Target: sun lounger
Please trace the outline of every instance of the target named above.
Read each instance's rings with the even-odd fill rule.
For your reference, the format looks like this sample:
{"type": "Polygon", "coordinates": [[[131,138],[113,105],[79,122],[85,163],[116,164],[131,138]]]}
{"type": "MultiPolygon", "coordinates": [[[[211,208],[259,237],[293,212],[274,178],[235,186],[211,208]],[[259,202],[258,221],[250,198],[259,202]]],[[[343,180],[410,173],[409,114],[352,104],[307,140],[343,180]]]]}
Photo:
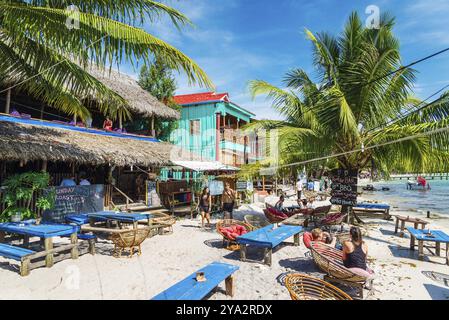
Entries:
{"type": "Polygon", "coordinates": [[[226,294],[232,297],[234,294],[234,286],[233,275],[240,267],[224,263],[214,262],[197,271],[199,272],[203,272],[206,280],[203,282],[196,281],[196,272],[154,297],[153,300],[202,300],[223,281],[225,281],[226,290],[226,294]]]}
{"type": "Polygon", "coordinates": [[[19,247],[6,244],[0,243],[0,256],[20,262],[20,275],[25,276],[29,274],[30,270],[29,265],[30,267],[30,256],[37,252],[19,247]]]}
{"type": "Polygon", "coordinates": [[[251,246],[264,249],[264,263],[271,266],[272,260],[272,250],[290,237],[294,237],[294,244],[299,247],[300,243],[300,235],[303,231],[303,228],[299,226],[284,225],[276,228],[272,225],[253,231],[237,238],[237,242],[240,246],[241,261],[261,262],[259,261],[250,260],[246,258],[247,246],[251,246]]]}

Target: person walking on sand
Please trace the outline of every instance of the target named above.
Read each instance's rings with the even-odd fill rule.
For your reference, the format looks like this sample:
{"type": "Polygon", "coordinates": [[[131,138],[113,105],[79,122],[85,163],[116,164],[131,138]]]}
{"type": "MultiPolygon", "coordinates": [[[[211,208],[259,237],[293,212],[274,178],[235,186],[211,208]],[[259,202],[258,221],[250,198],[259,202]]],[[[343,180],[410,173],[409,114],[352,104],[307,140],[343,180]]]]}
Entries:
{"type": "Polygon", "coordinates": [[[302,196],[303,184],[301,180],[298,180],[296,184],[297,193],[297,197],[298,201],[300,201],[302,196]]]}
{"type": "Polygon", "coordinates": [[[202,219],[201,225],[203,229],[204,227],[204,221],[207,220],[207,224],[209,227],[211,223],[210,221],[210,217],[212,205],[212,202],[210,192],[208,187],[205,187],[202,192],[201,196],[199,200],[199,204],[198,208],[199,208],[202,219]]]}
{"type": "Polygon", "coordinates": [[[232,190],[228,181],[227,183],[226,181],[224,190],[222,196],[222,201],[221,199],[222,204],[222,208],[224,215],[225,220],[226,218],[233,219],[233,211],[235,203],[236,197],[236,193],[233,189],[232,190]]]}

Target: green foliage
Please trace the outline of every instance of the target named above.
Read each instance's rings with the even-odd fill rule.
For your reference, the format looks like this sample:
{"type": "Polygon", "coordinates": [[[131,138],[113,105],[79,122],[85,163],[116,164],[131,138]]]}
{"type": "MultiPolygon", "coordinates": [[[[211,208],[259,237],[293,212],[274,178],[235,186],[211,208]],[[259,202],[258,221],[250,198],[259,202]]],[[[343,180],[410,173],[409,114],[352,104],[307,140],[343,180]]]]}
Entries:
{"type": "MultiPolygon", "coordinates": [[[[180,112],[181,107],[176,104],[173,99],[177,88],[176,80],[174,78],[172,69],[164,62],[160,59],[156,59],[150,67],[144,66],[141,69],[139,77],[139,84],[142,88],[150,93],[160,101],[169,107],[180,112]]],[[[165,121],[167,120],[157,118],[155,121],[155,128],[158,138],[162,140],[168,140],[170,133],[178,127],[178,120],[165,121]]],[[[139,122],[145,121],[144,119],[140,119],[139,122]]]]}
{"type": "MultiPolygon", "coordinates": [[[[314,64],[317,74],[310,77],[303,69],[293,69],[284,76],[282,89],[260,80],[250,81],[250,89],[254,96],[263,94],[272,101],[273,108],[284,117],[285,121],[259,121],[251,126],[259,128],[275,128],[279,130],[279,165],[289,164],[352,151],[365,148],[364,152],[356,152],[308,164],[311,169],[340,167],[366,169],[374,164],[375,168],[387,175],[392,171],[444,171],[448,169],[448,161],[441,161],[448,153],[449,132],[444,132],[371,149],[370,146],[386,143],[448,126],[449,105],[448,96],[443,95],[442,100],[431,107],[407,117],[396,123],[391,123],[391,119],[400,118],[406,111],[415,110],[420,102],[412,94],[411,89],[415,80],[415,70],[408,68],[395,73],[402,65],[398,39],[393,34],[394,19],[387,14],[382,16],[379,29],[366,29],[356,13],[352,13],[342,33],[336,36],[326,33],[315,34],[306,29],[307,38],[312,42],[314,64]]],[[[291,169],[302,169],[302,165],[291,169]]]]}
{"type": "Polygon", "coordinates": [[[75,114],[84,119],[90,115],[86,105],[85,97],[94,97],[99,106],[100,111],[114,119],[119,114],[129,116],[126,100],[87,73],[85,68],[90,62],[98,66],[114,66],[126,62],[135,65],[137,61],[149,64],[155,58],[161,59],[172,69],[186,74],[190,82],[212,87],[212,83],[204,72],[195,62],[171,45],[139,28],[145,23],[154,23],[156,19],[164,15],[168,16],[177,29],[191,23],[183,14],[168,6],[154,0],[88,1],[37,0],[27,1],[0,1],[0,84],[5,87],[18,84],[17,88],[54,107],[70,115],[75,114]],[[65,9],[70,4],[76,5],[79,9],[79,15],[65,9]],[[67,22],[79,20],[79,28],[68,29],[67,22]]]}
{"type": "Polygon", "coordinates": [[[37,194],[36,207],[43,210],[47,210],[54,207],[55,197],[55,189],[49,190],[49,185],[50,177],[48,173],[38,172],[26,172],[28,173],[19,174],[12,176],[5,180],[3,187],[3,192],[4,194],[2,202],[6,204],[6,209],[0,214],[0,221],[8,221],[13,213],[21,213],[23,219],[36,218],[36,213],[31,210],[31,203],[34,195],[37,194]]]}

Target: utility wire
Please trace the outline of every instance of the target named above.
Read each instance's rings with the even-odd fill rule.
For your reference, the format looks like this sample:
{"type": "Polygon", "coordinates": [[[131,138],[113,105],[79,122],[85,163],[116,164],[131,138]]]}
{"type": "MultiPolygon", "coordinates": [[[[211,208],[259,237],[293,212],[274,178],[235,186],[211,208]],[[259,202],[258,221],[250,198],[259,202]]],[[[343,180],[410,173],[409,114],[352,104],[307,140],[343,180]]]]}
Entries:
{"type": "Polygon", "coordinates": [[[297,166],[319,161],[325,160],[342,156],[358,152],[365,152],[365,151],[397,143],[410,140],[417,138],[444,132],[449,131],[449,127],[441,128],[414,135],[383,143],[371,146],[356,149],[349,151],[322,157],[312,159],[285,165],[271,167],[266,169],[270,170],[274,170],[283,168],[288,167],[297,166]]]}

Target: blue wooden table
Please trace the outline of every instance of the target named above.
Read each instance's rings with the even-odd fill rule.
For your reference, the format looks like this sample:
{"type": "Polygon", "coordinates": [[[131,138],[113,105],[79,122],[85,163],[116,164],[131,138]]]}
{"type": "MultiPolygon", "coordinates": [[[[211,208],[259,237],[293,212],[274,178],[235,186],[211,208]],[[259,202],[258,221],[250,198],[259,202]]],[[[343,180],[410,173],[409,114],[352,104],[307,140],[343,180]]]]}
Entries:
{"type": "Polygon", "coordinates": [[[225,281],[226,290],[226,294],[232,297],[234,294],[234,287],[233,274],[240,268],[237,266],[218,262],[214,262],[190,275],[186,278],[154,297],[153,300],[199,300],[203,299],[215,288],[223,281],[225,281]],[[197,272],[203,272],[206,279],[204,282],[198,282],[196,279],[197,272]]]}
{"type": "Polygon", "coordinates": [[[24,236],[24,246],[29,246],[29,237],[37,237],[44,241],[44,251],[39,252],[32,257],[35,258],[45,256],[45,267],[51,267],[54,263],[54,254],[66,250],[70,250],[72,259],[77,259],[79,254],[78,252],[77,235],[78,227],[73,225],[53,224],[44,224],[44,223],[37,225],[33,223],[21,222],[23,223],[0,223],[0,242],[4,242],[5,237],[5,233],[18,234],[24,236]],[[70,236],[71,241],[71,245],[63,245],[57,248],[53,248],[53,238],[58,237],[62,237],[64,236],[70,236]]]}
{"type": "Polygon", "coordinates": [[[418,245],[418,256],[419,260],[424,260],[424,242],[434,242],[436,247],[429,247],[435,249],[435,255],[440,256],[441,252],[441,243],[446,244],[446,264],[449,265],[449,235],[448,235],[442,231],[432,230],[427,229],[421,230],[423,229],[417,229],[410,227],[406,228],[410,233],[411,237],[410,238],[410,249],[415,251],[416,242],[418,242],[417,247],[418,245]],[[430,232],[431,235],[427,234],[430,232]]]}
{"type": "Polygon", "coordinates": [[[300,226],[283,225],[276,228],[273,224],[251,232],[237,238],[236,240],[240,247],[241,260],[244,261],[260,262],[258,261],[250,260],[246,258],[247,246],[252,246],[264,249],[264,263],[271,266],[272,260],[272,250],[290,237],[294,237],[294,245],[299,246],[300,244],[300,236],[304,229],[300,226]]]}

